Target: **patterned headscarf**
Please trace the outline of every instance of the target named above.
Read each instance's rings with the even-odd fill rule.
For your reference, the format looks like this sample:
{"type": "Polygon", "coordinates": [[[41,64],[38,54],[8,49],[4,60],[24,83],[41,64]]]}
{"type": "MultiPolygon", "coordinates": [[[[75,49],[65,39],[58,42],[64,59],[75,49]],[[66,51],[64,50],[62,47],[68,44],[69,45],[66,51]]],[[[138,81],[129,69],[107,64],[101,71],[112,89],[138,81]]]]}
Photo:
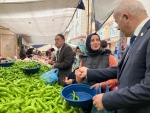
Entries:
{"type": "Polygon", "coordinates": [[[80,50],[82,53],[83,54],[87,53],[86,52],[86,46],[83,44],[81,44],[77,46],[80,50]]]}

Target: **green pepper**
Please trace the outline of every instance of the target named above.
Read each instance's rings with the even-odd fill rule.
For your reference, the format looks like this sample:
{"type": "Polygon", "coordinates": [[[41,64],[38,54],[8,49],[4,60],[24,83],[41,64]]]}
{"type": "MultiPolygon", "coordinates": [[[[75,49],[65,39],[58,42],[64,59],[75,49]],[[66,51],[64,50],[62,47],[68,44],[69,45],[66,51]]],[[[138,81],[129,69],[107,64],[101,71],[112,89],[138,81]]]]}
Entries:
{"type": "Polygon", "coordinates": [[[80,100],[80,99],[73,90],[72,96],[74,101],[75,100],[80,100]]]}
{"type": "Polygon", "coordinates": [[[35,113],[37,113],[37,111],[35,107],[31,106],[29,106],[25,107],[22,111],[24,113],[28,112],[26,113],[28,113],[29,110],[31,110],[35,113]]]}
{"type": "Polygon", "coordinates": [[[75,99],[80,100],[80,99],[76,94],[75,99]]]}
{"type": "Polygon", "coordinates": [[[73,90],[72,97],[74,101],[75,99],[75,92],[73,90]]]}
{"type": "Polygon", "coordinates": [[[35,99],[37,100],[43,109],[47,110],[48,108],[39,98],[35,99]]]}

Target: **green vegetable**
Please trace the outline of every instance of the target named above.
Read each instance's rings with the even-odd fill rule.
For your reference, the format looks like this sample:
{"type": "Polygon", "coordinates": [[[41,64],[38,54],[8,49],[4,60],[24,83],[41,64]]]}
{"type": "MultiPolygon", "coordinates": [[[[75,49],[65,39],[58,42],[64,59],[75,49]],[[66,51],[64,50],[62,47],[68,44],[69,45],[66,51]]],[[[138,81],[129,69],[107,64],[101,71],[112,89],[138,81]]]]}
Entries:
{"type": "Polygon", "coordinates": [[[32,112],[37,113],[37,111],[35,107],[31,106],[28,106],[21,111],[24,113],[29,113],[29,111],[34,111],[32,112]]]}
{"type": "Polygon", "coordinates": [[[73,100],[80,100],[80,99],[73,90],[72,93],[73,100]]]}
{"type": "Polygon", "coordinates": [[[37,100],[43,109],[47,110],[48,108],[41,100],[37,98],[36,100],[37,100]]]}
{"type": "Polygon", "coordinates": [[[12,95],[5,92],[0,92],[1,97],[2,96],[6,96],[10,98],[10,99],[14,99],[14,97],[12,95]]]}
{"type": "Polygon", "coordinates": [[[4,68],[5,67],[0,67],[0,113],[60,113],[67,113],[67,111],[75,111],[78,113],[82,112],[81,111],[79,108],[75,109],[68,104],[66,102],[60,95],[60,93],[63,87],[59,85],[57,83],[54,85],[47,85],[41,80],[39,78],[42,74],[50,70],[46,65],[40,64],[41,66],[41,68],[38,73],[32,74],[32,76],[28,76],[24,73],[23,72],[21,68],[24,67],[29,64],[29,62],[17,61],[16,61],[14,65],[10,67],[4,68]]]}
{"type": "Polygon", "coordinates": [[[22,68],[28,69],[32,69],[40,67],[40,64],[38,62],[34,61],[30,62],[27,62],[25,66],[22,68]]]}
{"type": "Polygon", "coordinates": [[[81,99],[77,96],[75,96],[75,99],[79,100],[81,99]]]}

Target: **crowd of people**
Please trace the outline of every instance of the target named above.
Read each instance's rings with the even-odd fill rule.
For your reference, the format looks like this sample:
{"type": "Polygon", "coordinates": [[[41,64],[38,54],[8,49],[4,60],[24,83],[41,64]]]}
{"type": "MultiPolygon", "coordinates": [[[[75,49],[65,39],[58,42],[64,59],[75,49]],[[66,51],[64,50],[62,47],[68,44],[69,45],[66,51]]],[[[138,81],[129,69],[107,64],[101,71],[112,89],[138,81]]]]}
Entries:
{"type": "Polygon", "coordinates": [[[22,45],[20,49],[20,51],[19,55],[21,60],[24,60],[26,58],[34,58],[34,60],[36,55],[36,58],[42,58],[43,57],[44,58],[45,56],[45,59],[51,59],[52,57],[52,59],[56,56],[56,52],[54,48],[50,48],[45,52],[43,54],[43,51],[40,51],[34,48],[32,48],[32,47],[26,50],[24,46],[22,45]]]}
{"type": "MultiPolygon", "coordinates": [[[[56,58],[49,60],[49,63],[55,68],[59,68],[60,71],[58,76],[60,85],[64,86],[71,84],[78,83],[82,83],[91,85],[91,88],[97,88],[100,84],[102,88],[102,94],[98,94],[93,97],[93,105],[100,111],[105,109],[110,111],[115,109],[117,113],[149,113],[150,109],[149,100],[150,102],[150,82],[148,81],[150,76],[150,34],[150,20],[145,9],[143,5],[140,1],[136,0],[122,0],[119,4],[115,9],[113,15],[115,20],[118,25],[118,30],[122,31],[126,37],[131,37],[130,45],[125,52],[124,47],[122,49],[124,50],[122,54],[123,56],[119,63],[117,61],[112,54],[112,53],[107,47],[107,41],[101,41],[99,35],[95,33],[93,33],[87,36],[86,43],[85,45],[81,44],[76,47],[76,55],[74,55],[72,48],[65,43],[65,37],[61,34],[56,35],[55,40],[55,44],[58,49],[56,54],[56,58]],[[103,91],[106,87],[106,83],[107,81],[110,91],[111,92],[106,93],[103,91]],[[113,90],[116,86],[118,89],[113,90]]],[[[91,107],[83,108],[85,113],[91,113],[91,107]]]]}
{"type": "MultiPolygon", "coordinates": [[[[75,52],[68,44],[65,43],[65,39],[64,35],[60,34],[57,34],[55,37],[55,46],[56,46],[58,50],[57,49],[56,57],[52,58],[48,61],[52,66],[52,68],[58,68],[59,70],[59,75],[58,73],[59,80],[59,84],[65,87],[66,86],[70,84],[79,83],[87,84],[91,85],[98,84],[99,82],[96,81],[90,82],[85,78],[82,78],[78,77],[80,72],[79,73],[79,68],[86,66],[87,68],[94,69],[99,69],[116,66],[118,65],[118,63],[116,59],[112,54],[111,50],[107,49],[107,42],[105,41],[101,41],[99,35],[95,33],[89,34],[86,40],[86,44],[80,44],[75,48],[75,52]]],[[[114,78],[100,83],[101,85],[102,87],[102,93],[104,89],[105,91],[106,86],[106,82],[107,82],[110,90],[117,86],[118,82],[117,78],[114,78]]],[[[86,108],[83,108],[85,112],[86,113],[91,113],[89,112],[91,109],[92,105],[91,105],[86,108]]]]}
{"type": "MultiPolygon", "coordinates": [[[[150,74],[150,19],[147,14],[146,10],[141,2],[137,0],[122,0],[119,4],[115,9],[113,14],[115,21],[118,25],[118,30],[122,31],[126,37],[131,37],[130,46],[126,49],[122,47],[123,51],[121,60],[118,62],[112,54],[111,50],[107,49],[107,42],[100,39],[99,34],[93,33],[87,36],[86,43],[78,45],[75,49],[75,51],[67,44],[65,42],[65,37],[61,34],[57,34],[55,37],[55,45],[57,48],[57,52],[52,48],[48,50],[46,54],[49,58],[48,63],[52,65],[52,68],[59,68],[59,75],[58,73],[59,80],[59,84],[65,87],[70,84],[78,83],[87,84],[91,85],[91,88],[97,88],[99,84],[102,88],[102,93],[97,95],[93,97],[93,104],[99,111],[104,110],[116,110],[117,113],[149,113],[150,109],[149,100],[150,102],[150,81],[149,83],[150,74]],[[105,94],[106,82],[111,92],[106,93],[105,94]],[[118,88],[114,90],[115,86],[118,88]]],[[[22,53],[21,58],[28,57],[32,56],[33,53],[28,51],[24,52],[22,47],[22,53]],[[27,55],[30,54],[30,56],[27,55]]],[[[93,105],[90,105],[86,108],[83,109],[85,113],[90,113],[93,105]]]]}

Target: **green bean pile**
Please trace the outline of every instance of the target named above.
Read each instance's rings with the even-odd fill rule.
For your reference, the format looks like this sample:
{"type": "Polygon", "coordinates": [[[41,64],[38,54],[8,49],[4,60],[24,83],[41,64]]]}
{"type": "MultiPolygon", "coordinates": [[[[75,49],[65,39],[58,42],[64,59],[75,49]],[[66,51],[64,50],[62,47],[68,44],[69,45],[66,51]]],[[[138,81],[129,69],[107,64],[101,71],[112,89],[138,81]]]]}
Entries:
{"type": "Polygon", "coordinates": [[[74,108],[68,105],[64,99],[60,96],[60,93],[63,87],[57,84],[53,85],[54,86],[46,85],[41,79],[40,81],[39,76],[46,72],[50,70],[49,67],[45,66],[46,65],[41,64],[41,68],[39,72],[34,74],[31,75],[33,76],[29,76],[23,73],[21,69],[22,66],[23,68],[23,65],[26,65],[25,62],[19,61],[20,62],[16,62],[12,67],[8,67],[6,68],[0,67],[0,113],[81,113],[81,110],[77,108],[74,108]]]}
{"type": "Polygon", "coordinates": [[[35,61],[31,61],[29,62],[25,62],[25,64],[23,68],[27,69],[31,69],[38,68],[40,65],[41,64],[35,61]]]}

